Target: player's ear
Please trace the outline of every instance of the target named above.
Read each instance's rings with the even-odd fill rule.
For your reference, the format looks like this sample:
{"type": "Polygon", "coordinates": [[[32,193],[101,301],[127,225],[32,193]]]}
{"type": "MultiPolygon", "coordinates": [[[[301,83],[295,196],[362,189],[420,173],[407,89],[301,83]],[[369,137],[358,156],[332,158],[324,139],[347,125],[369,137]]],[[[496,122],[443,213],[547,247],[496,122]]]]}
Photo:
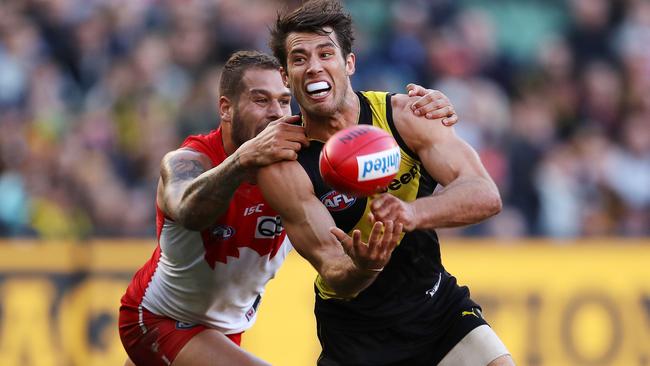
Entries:
{"type": "Polygon", "coordinates": [[[288,80],[288,76],[284,67],[280,67],[280,71],[284,85],[288,88],[290,88],[289,82],[288,80]]]}
{"type": "Polygon", "coordinates": [[[230,122],[232,119],[232,112],[233,106],[231,100],[227,97],[222,95],[219,99],[219,111],[220,117],[222,122],[230,122]]]}
{"type": "Polygon", "coordinates": [[[346,57],[346,75],[349,76],[353,75],[355,72],[355,63],[356,57],[354,53],[350,52],[346,57]]]}

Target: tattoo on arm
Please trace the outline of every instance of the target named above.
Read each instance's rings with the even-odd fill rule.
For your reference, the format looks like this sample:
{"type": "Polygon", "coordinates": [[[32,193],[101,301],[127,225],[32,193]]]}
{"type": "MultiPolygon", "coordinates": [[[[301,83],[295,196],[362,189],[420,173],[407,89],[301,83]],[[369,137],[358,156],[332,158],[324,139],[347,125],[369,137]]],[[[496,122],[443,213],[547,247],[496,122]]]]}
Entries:
{"type": "Polygon", "coordinates": [[[202,174],[205,170],[199,161],[180,158],[172,161],[170,165],[173,173],[171,179],[173,181],[178,181],[191,180],[202,174]]]}

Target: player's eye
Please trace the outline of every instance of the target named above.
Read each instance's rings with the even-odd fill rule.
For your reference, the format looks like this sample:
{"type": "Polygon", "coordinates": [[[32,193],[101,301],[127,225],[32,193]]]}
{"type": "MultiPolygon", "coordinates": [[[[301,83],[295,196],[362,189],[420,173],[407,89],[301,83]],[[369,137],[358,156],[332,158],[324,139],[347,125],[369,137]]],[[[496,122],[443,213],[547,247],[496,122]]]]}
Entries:
{"type": "Polygon", "coordinates": [[[290,103],[290,101],[288,100],[280,100],[280,104],[284,106],[289,105],[290,103]]]}
{"type": "Polygon", "coordinates": [[[294,57],[293,59],[293,63],[298,65],[303,63],[305,62],[305,58],[303,57],[297,56],[299,57],[294,57]]]}
{"type": "Polygon", "coordinates": [[[254,100],[255,103],[259,103],[262,104],[267,103],[267,99],[265,98],[258,98],[254,100]]]}

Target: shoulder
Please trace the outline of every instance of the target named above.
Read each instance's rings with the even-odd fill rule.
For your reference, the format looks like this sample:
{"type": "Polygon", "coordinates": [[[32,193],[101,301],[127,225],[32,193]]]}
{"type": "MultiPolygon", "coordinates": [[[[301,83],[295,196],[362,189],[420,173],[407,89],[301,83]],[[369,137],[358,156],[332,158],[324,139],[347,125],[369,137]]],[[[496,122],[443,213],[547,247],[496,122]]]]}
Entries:
{"type": "Polygon", "coordinates": [[[453,126],[451,127],[444,126],[439,120],[430,120],[422,116],[415,115],[411,109],[414,102],[418,100],[418,97],[410,97],[404,94],[396,94],[391,97],[392,115],[395,126],[401,137],[407,145],[412,151],[417,151],[424,147],[429,146],[437,141],[447,138],[450,134],[454,134],[453,126]]]}
{"type": "Polygon", "coordinates": [[[212,162],[209,156],[203,153],[188,147],[182,147],[180,148],[169,152],[162,158],[162,165],[170,167],[181,164],[181,165],[190,163],[194,160],[196,162],[205,169],[208,169],[212,167],[212,162]]]}

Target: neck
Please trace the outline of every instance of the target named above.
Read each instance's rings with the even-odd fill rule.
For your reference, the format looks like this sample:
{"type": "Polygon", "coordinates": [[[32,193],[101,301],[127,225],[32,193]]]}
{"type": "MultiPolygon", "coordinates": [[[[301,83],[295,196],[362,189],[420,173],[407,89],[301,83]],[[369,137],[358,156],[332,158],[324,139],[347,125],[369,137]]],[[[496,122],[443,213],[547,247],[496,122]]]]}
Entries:
{"type": "Polygon", "coordinates": [[[234,143],[232,139],[232,132],[229,124],[227,123],[222,123],[222,139],[224,150],[227,156],[231,155],[235,152],[238,147],[234,143]]]}
{"type": "Polygon", "coordinates": [[[360,103],[359,98],[350,87],[345,98],[343,105],[338,108],[332,115],[326,116],[311,114],[302,108],[301,109],[303,116],[305,131],[308,138],[322,141],[326,141],[334,134],[340,130],[358,124],[360,109],[360,103]]]}

